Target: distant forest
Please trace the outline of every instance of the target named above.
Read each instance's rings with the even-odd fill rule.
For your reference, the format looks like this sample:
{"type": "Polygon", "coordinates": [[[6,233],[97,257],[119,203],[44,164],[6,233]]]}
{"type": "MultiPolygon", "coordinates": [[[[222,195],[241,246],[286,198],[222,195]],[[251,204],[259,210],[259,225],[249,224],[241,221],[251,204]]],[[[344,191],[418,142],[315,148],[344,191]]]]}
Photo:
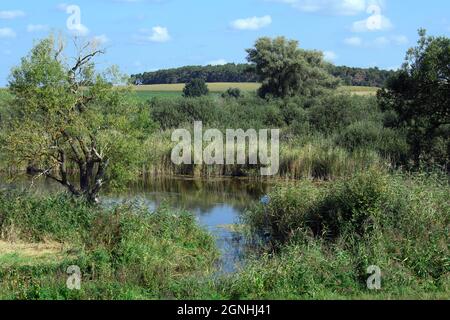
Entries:
{"type": "MultiPolygon", "coordinates": [[[[165,84],[186,83],[195,78],[201,78],[208,82],[259,82],[253,66],[249,64],[238,64],[230,63],[230,64],[211,66],[188,66],[177,68],[161,70],[132,75],[132,83],[136,85],[161,84],[165,84]]],[[[394,71],[381,70],[377,68],[357,68],[342,66],[335,66],[330,64],[328,67],[331,74],[341,79],[344,85],[355,86],[365,86],[382,87],[388,78],[394,74],[394,71]]]]}

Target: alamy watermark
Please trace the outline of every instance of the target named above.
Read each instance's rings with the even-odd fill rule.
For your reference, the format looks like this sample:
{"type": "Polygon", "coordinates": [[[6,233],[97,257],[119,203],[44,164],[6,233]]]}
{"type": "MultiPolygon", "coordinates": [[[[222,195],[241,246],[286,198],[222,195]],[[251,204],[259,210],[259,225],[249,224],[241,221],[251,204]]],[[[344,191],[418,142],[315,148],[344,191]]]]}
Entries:
{"type": "Polygon", "coordinates": [[[367,274],[371,274],[367,280],[367,288],[370,290],[380,290],[381,288],[381,277],[382,275],[380,267],[374,265],[367,267],[367,274]]]}
{"type": "Polygon", "coordinates": [[[82,275],[80,267],[75,265],[73,265],[68,267],[66,271],[69,276],[66,281],[66,285],[69,290],[80,290],[81,288],[81,279],[82,275]]]}
{"type": "Polygon", "coordinates": [[[263,129],[258,131],[251,129],[245,131],[241,129],[227,129],[225,133],[217,129],[209,129],[203,132],[203,123],[197,120],[194,124],[194,137],[192,138],[191,132],[186,129],[177,129],[172,134],[172,142],[179,142],[172,150],[171,157],[172,162],[177,165],[185,164],[188,165],[192,164],[199,165],[203,164],[210,165],[247,165],[261,165],[260,172],[262,176],[272,176],[277,174],[279,170],[279,143],[280,129],[263,129]]]}

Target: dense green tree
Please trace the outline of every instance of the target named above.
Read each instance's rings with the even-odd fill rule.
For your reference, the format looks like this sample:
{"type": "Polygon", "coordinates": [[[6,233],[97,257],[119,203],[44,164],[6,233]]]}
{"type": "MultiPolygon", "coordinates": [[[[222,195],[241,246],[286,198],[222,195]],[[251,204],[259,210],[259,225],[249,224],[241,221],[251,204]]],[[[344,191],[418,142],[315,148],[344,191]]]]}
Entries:
{"type": "Polygon", "coordinates": [[[385,89],[381,90],[378,95],[379,102],[383,110],[389,113],[391,125],[407,129],[412,158],[417,165],[420,160],[431,161],[436,161],[442,164],[448,164],[449,159],[450,133],[450,39],[446,37],[438,37],[428,36],[423,29],[419,31],[420,38],[416,47],[410,49],[407,53],[405,62],[402,68],[394,77],[390,79],[385,89]],[[392,120],[393,114],[396,121],[392,120]]]}
{"type": "Polygon", "coordinates": [[[252,67],[247,64],[239,64],[229,63],[231,64],[212,66],[187,66],[179,68],[168,69],[151,72],[145,72],[141,74],[132,75],[131,78],[132,83],[137,85],[160,84],[186,83],[196,78],[200,78],[205,79],[206,82],[257,82],[257,77],[252,67]]]}
{"type": "Polygon", "coordinates": [[[336,66],[330,63],[327,68],[332,75],[341,79],[344,84],[350,86],[362,86],[379,87],[383,87],[388,79],[394,75],[395,71],[389,70],[382,70],[376,67],[372,68],[359,68],[343,66],[336,66]]]}
{"type": "Polygon", "coordinates": [[[247,50],[248,55],[247,60],[255,65],[257,75],[258,75],[262,84],[258,94],[263,97],[269,96],[282,98],[296,95],[315,96],[321,93],[326,89],[331,88],[336,88],[338,84],[338,80],[330,75],[326,69],[322,53],[317,51],[309,51],[298,48],[298,42],[294,40],[288,40],[283,37],[278,37],[274,39],[265,37],[257,40],[254,47],[247,50]]]}
{"type": "MultiPolygon", "coordinates": [[[[207,82],[257,82],[258,78],[254,65],[248,64],[235,64],[231,63],[221,66],[188,66],[177,68],[161,70],[132,75],[131,82],[136,85],[165,84],[186,83],[195,78],[203,78],[207,82]]],[[[376,68],[360,68],[341,66],[336,66],[329,63],[327,66],[328,71],[334,76],[341,79],[343,84],[351,86],[364,86],[383,87],[387,79],[393,75],[394,71],[382,70],[376,68]]]]}
{"type": "Polygon", "coordinates": [[[72,60],[64,56],[65,46],[63,41],[50,37],[37,43],[28,56],[23,58],[20,65],[13,69],[9,82],[9,91],[12,95],[10,118],[1,142],[1,153],[7,156],[10,165],[17,167],[28,166],[29,171],[57,181],[74,195],[85,197],[88,201],[96,202],[99,191],[106,182],[124,177],[133,166],[139,144],[133,136],[128,122],[129,117],[122,110],[128,110],[122,105],[123,91],[113,87],[113,83],[124,82],[114,67],[105,75],[95,72],[94,58],[103,53],[88,44],[78,47],[78,55],[72,60]],[[67,65],[68,61],[74,61],[72,65],[67,65]]]}
{"type": "Polygon", "coordinates": [[[192,79],[192,80],[186,84],[183,90],[183,96],[186,97],[198,97],[206,95],[208,95],[209,91],[207,86],[205,80],[204,80],[200,78],[192,79]]]}
{"type": "Polygon", "coordinates": [[[227,91],[222,94],[222,97],[225,98],[237,98],[241,97],[242,94],[240,89],[238,88],[228,88],[227,91]]]}

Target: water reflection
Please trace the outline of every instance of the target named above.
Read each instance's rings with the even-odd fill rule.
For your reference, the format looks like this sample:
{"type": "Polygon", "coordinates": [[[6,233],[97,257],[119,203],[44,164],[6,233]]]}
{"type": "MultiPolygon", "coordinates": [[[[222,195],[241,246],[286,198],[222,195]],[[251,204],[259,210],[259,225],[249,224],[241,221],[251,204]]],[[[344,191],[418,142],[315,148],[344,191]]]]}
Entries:
{"type": "MultiPolygon", "coordinates": [[[[239,222],[239,217],[244,210],[260,199],[262,195],[266,194],[271,185],[267,182],[244,179],[229,179],[225,178],[215,179],[197,179],[174,177],[161,177],[145,181],[130,185],[126,191],[118,192],[107,192],[102,198],[104,205],[108,206],[126,201],[136,201],[145,204],[152,212],[163,203],[174,209],[188,210],[196,216],[199,223],[211,232],[215,236],[217,245],[222,254],[219,265],[219,273],[229,273],[235,271],[241,262],[245,252],[245,240],[233,225],[239,222]]],[[[32,189],[40,193],[56,192],[62,190],[60,186],[52,181],[44,179],[34,181],[32,189]]],[[[30,180],[25,178],[13,183],[17,187],[30,187],[30,180]]],[[[4,178],[0,183],[5,184],[4,178]]]]}
{"type": "Polygon", "coordinates": [[[195,214],[199,223],[206,228],[215,236],[217,245],[222,254],[219,265],[219,273],[229,273],[235,271],[242,261],[246,247],[244,237],[232,226],[239,223],[239,218],[242,212],[251,205],[259,200],[262,195],[266,194],[270,186],[267,182],[244,179],[211,179],[207,180],[171,177],[155,179],[133,185],[128,191],[115,194],[111,193],[106,196],[107,201],[118,202],[126,200],[136,200],[145,203],[152,211],[163,203],[173,208],[187,210],[195,214]]]}

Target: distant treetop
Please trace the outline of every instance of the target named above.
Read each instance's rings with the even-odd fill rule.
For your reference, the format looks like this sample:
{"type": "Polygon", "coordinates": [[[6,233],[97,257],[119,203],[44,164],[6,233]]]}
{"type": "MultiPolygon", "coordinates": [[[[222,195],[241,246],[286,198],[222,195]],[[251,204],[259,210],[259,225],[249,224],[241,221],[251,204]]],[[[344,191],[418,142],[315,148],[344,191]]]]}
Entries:
{"type": "MultiPolygon", "coordinates": [[[[179,68],[168,69],[151,72],[146,72],[139,74],[135,74],[131,76],[132,83],[136,85],[165,84],[187,83],[196,78],[201,78],[210,83],[219,82],[258,82],[259,80],[253,66],[249,64],[238,64],[230,63],[230,64],[214,66],[187,66],[179,68]]],[[[330,63],[327,67],[332,75],[341,79],[343,84],[351,86],[364,86],[383,87],[387,79],[396,72],[384,70],[376,68],[359,68],[343,66],[335,66],[330,63]]]]}

